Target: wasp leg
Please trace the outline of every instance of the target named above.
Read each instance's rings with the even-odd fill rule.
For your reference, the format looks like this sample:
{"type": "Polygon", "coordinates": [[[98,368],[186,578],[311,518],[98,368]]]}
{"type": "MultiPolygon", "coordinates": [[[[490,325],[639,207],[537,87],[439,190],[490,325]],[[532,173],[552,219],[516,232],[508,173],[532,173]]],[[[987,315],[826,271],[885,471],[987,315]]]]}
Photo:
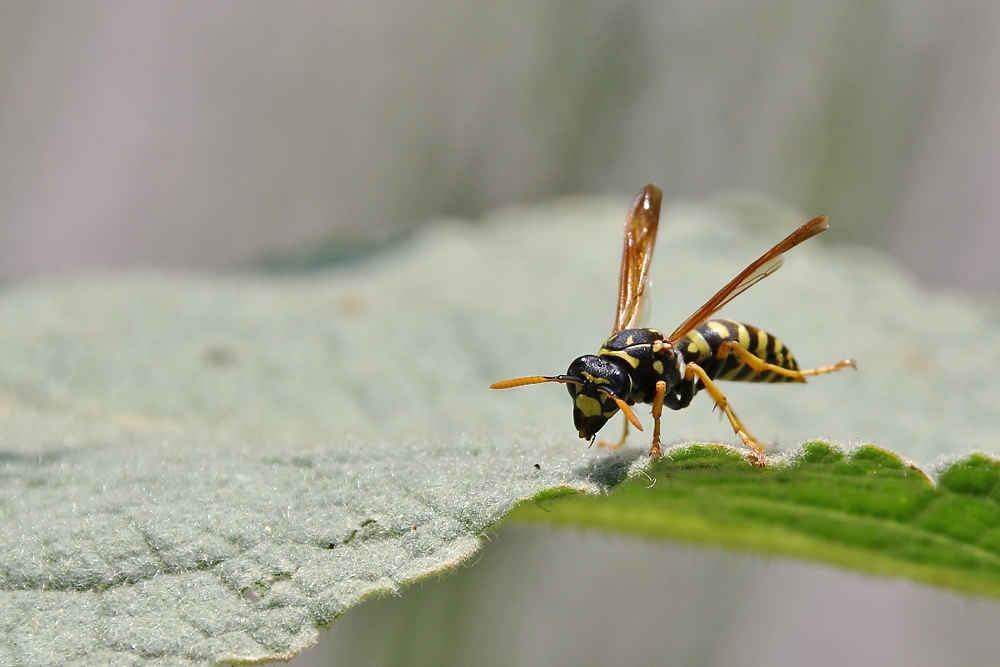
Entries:
{"type": "Polygon", "coordinates": [[[806,382],[805,376],[810,376],[831,373],[847,367],[856,368],[855,360],[851,359],[846,359],[834,365],[802,370],[792,370],[764,361],[741,346],[735,341],[728,341],[720,345],[716,358],[721,359],[733,351],[742,358],[744,362],[759,374],[768,370],[789,377],[798,382],[806,382]]]}
{"type": "Polygon", "coordinates": [[[857,367],[854,359],[847,359],[830,366],[820,367],[812,369],[808,369],[800,370],[799,373],[804,376],[818,375],[822,374],[831,373],[848,367],[856,369],[857,367]]]}
{"type": "Polygon", "coordinates": [[[629,430],[629,422],[626,417],[624,424],[624,431],[619,441],[615,443],[608,441],[602,441],[598,443],[598,447],[607,447],[613,449],[618,449],[625,443],[629,430]]]}
{"type": "Polygon", "coordinates": [[[765,467],[765,459],[763,448],[755,438],[751,436],[742,423],[730,407],[728,400],[702,368],[692,361],[686,365],[685,380],[691,380],[696,375],[717,405],[726,415],[730,421],[735,433],[747,447],[751,448],[754,462],[758,467],[765,467]]]}
{"type": "Polygon", "coordinates": [[[660,420],[666,392],[666,385],[665,381],[661,380],[656,383],[656,391],[652,407],[652,414],[654,421],[653,439],[649,453],[649,457],[657,459],[660,455],[660,420]]]}

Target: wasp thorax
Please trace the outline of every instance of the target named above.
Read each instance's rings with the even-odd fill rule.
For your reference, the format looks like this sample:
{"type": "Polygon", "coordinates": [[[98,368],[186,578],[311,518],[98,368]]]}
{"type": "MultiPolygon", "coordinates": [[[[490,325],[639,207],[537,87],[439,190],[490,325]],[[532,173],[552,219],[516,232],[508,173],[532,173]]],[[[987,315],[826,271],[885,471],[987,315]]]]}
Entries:
{"type": "Polygon", "coordinates": [[[574,422],[580,437],[584,439],[592,439],[608,420],[618,412],[619,408],[612,396],[624,401],[628,401],[632,382],[630,377],[617,360],[591,355],[585,355],[576,359],[570,364],[565,377],[572,378],[574,382],[567,383],[568,390],[574,401],[574,422]]]}

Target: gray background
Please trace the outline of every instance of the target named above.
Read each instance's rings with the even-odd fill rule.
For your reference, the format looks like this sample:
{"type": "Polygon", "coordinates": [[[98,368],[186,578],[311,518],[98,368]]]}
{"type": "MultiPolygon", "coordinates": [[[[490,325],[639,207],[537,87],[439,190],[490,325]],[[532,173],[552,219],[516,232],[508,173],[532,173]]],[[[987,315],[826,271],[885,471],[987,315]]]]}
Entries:
{"type": "Polygon", "coordinates": [[[7,2],[0,6],[0,276],[126,265],[225,267],[317,246],[362,248],[401,235],[434,215],[475,216],[498,207],[573,193],[631,195],[648,180],[664,184],[667,198],[708,198],[734,190],[750,190],[788,202],[809,214],[830,214],[838,240],[867,242],[889,249],[928,282],[994,293],[1000,285],[1000,265],[992,260],[1000,235],[992,214],[1000,208],[1000,80],[995,74],[1000,56],[1000,5],[977,0],[937,3],[914,0],[824,3],[775,0],[735,3],[714,0],[551,3],[353,0],[274,3],[99,0],[95,2],[7,2]]]}

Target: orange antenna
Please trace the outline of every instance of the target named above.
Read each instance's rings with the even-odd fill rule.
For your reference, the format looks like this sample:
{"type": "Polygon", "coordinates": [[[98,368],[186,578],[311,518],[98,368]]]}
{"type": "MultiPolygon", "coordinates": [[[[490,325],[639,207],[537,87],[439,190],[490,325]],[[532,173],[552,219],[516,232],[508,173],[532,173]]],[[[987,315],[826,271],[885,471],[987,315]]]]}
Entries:
{"type": "Polygon", "coordinates": [[[629,422],[631,422],[640,432],[644,429],[634,413],[629,406],[624,400],[620,399],[609,392],[605,390],[601,390],[613,400],[615,401],[619,408],[625,415],[629,422]]]}
{"type": "Polygon", "coordinates": [[[547,376],[531,376],[512,379],[494,383],[490,385],[490,389],[503,389],[549,382],[569,383],[582,385],[583,381],[570,378],[566,376],[551,377],[547,376]]]}

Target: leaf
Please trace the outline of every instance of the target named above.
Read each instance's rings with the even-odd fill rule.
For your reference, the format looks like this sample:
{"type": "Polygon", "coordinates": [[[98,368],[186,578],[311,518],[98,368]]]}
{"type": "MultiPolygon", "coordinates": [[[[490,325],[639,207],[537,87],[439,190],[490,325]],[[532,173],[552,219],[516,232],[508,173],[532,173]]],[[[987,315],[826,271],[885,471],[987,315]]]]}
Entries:
{"type": "Polygon", "coordinates": [[[0,665],[207,664],[287,658],[314,643],[319,629],[368,596],[395,593],[412,581],[455,567],[480,547],[482,533],[520,500],[540,494],[603,490],[627,476],[635,451],[608,457],[560,435],[513,436],[472,423],[478,405],[493,399],[478,348],[481,325],[441,303],[452,297],[445,268],[428,280],[422,260],[301,275],[172,276],[136,274],[6,286],[0,296],[0,665]]]}
{"type": "MultiPolygon", "coordinates": [[[[546,206],[502,212],[477,225],[442,223],[379,255],[310,272],[237,273],[208,276],[135,272],[3,285],[0,298],[0,665],[204,664],[285,658],[314,643],[319,629],[365,597],[400,591],[409,582],[454,567],[481,545],[481,534],[518,502],[541,493],[603,492],[643,467],[648,430],[617,452],[588,447],[576,437],[565,392],[543,386],[491,393],[489,383],[515,376],[559,372],[577,355],[597,350],[613,319],[621,220],[628,202],[569,200],[546,206]]],[[[831,250],[819,243],[795,248],[781,272],[739,298],[725,313],[777,332],[803,365],[821,365],[852,355],[861,368],[796,386],[726,386],[727,395],[752,432],[789,445],[815,437],[870,440],[923,463],[955,450],[953,443],[988,443],[999,428],[996,315],[981,304],[923,292],[882,258],[865,251],[831,250]],[[951,354],[941,330],[976,333],[976,353],[951,354]]],[[[652,267],[653,324],[675,324],[801,219],[769,230],[744,225],[746,218],[783,219],[757,209],[689,206],[665,209],[658,256],[652,267]]],[[[666,441],[732,441],[733,435],[699,397],[689,408],[664,419],[666,441]]]]}
{"type": "Polygon", "coordinates": [[[647,471],[648,479],[638,478],[625,483],[608,496],[528,503],[510,515],[508,520],[551,523],[685,541],[817,561],[879,575],[900,576],[970,594],[1000,597],[1000,462],[979,453],[951,463],[941,472],[937,486],[920,470],[887,451],[867,445],[846,454],[837,446],[818,442],[808,444],[790,458],[763,471],[747,464],[743,457],[726,448],[701,446],[677,447],[647,471]]]}
{"type": "Polygon", "coordinates": [[[467,440],[446,448],[355,443],[359,452],[318,450],[295,453],[171,453],[164,449],[125,450],[100,446],[66,455],[9,458],[5,467],[0,622],[5,632],[1,664],[35,664],[40,653],[62,663],[76,657],[83,664],[107,662],[109,655],[127,653],[150,659],[171,657],[207,663],[223,660],[256,660],[296,652],[315,641],[316,627],[330,623],[347,608],[367,596],[396,591],[410,581],[455,566],[478,548],[480,533],[499,518],[515,499],[559,487],[595,491],[614,463],[606,459],[591,466],[536,448],[506,448],[467,440]]]}

